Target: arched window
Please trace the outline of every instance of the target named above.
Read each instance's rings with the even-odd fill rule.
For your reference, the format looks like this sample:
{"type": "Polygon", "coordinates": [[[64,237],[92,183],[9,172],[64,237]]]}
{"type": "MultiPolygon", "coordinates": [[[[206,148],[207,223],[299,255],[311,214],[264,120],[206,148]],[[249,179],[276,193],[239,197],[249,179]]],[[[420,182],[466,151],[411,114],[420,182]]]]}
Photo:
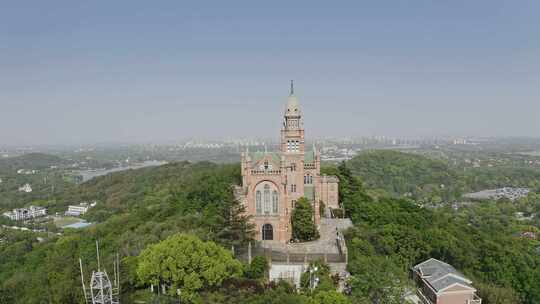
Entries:
{"type": "Polygon", "coordinates": [[[264,169],[267,170],[269,169],[269,163],[270,162],[266,161],[264,163],[264,169]]]}
{"type": "Polygon", "coordinates": [[[277,214],[278,212],[278,192],[274,190],[273,192],[272,201],[272,210],[274,214],[277,214]]]}
{"type": "Polygon", "coordinates": [[[273,228],[271,224],[264,224],[262,228],[262,240],[273,240],[273,228]]]}
{"type": "Polygon", "coordinates": [[[264,187],[264,212],[265,214],[269,214],[271,210],[270,201],[270,187],[267,183],[264,187]]]}
{"type": "Polygon", "coordinates": [[[262,204],[261,191],[257,190],[256,193],[256,212],[257,214],[261,214],[262,212],[262,204]]]}

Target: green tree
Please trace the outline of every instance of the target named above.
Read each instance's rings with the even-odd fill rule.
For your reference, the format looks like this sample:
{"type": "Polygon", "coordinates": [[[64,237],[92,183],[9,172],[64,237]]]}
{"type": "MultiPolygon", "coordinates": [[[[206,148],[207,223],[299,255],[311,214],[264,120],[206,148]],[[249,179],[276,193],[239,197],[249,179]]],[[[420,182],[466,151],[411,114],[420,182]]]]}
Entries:
{"type": "Polygon", "coordinates": [[[204,242],[194,236],[183,234],[176,234],[157,244],[147,247],[141,254],[138,259],[137,275],[142,283],[166,287],[167,294],[174,296],[180,291],[181,299],[190,302],[197,298],[196,292],[204,288],[220,286],[225,279],[239,277],[242,273],[241,263],[233,258],[231,252],[210,241],[204,242]]]}
{"type": "Polygon", "coordinates": [[[245,206],[240,202],[232,197],[232,190],[230,190],[228,199],[219,206],[218,221],[220,229],[216,234],[217,240],[221,243],[230,246],[240,246],[245,245],[252,240],[255,234],[254,225],[250,220],[250,216],[246,212],[245,206]]]}
{"type": "Polygon", "coordinates": [[[500,287],[489,284],[475,283],[475,284],[478,289],[478,294],[482,299],[482,303],[489,304],[501,304],[510,303],[517,304],[522,303],[518,296],[513,289],[509,288],[500,287]]]}
{"type": "Polygon", "coordinates": [[[340,181],[339,186],[339,198],[346,217],[351,218],[354,223],[358,222],[361,214],[360,207],[363,203],[369,203],[374,201],[365,191],[361,181],[358,177],[354,176],[351,170],[345,162],[342,162],[337,168],[337,174],[340,181]]]}
{"type": "Polygon", "coordinates": [[[262,256],[255,256],[249,265],[246,267],[245,276],[250,279],[261,279],[265,278],[265,276],[269,269],[269,265],[267,260],[266,257],[262,256]]]}
{"type": "Polygon", "coordinates": [[[313,296],[312,303],[315,304],[350,304],[351,302],[349,298],[348,298],[344,295],[343,294],[333,290],[331,291],[323,291],[319,292],[313,296]]]}
{"type": "Polygon", "coordinates": [[[301,275],[301,281],[300,283],[302,288],[305,293],[309,294],[313,293],[314,294],[325,291],[334,291],[336,287],[333,280],[331,276],[329,265],[321,261],[314,261],[309,264],[308,270],[301,275]],[[317,280],[316,286],[314,290],[311,290],[313,281],[311,280],[317,280]]]}
{"type": "Polygon", "coordinates": [[[292,230],[293,238],[302,241],[310,241],[318,238],[319,234],[316,228],[314,221],[314,214],[313,209],[310,202],[307,198],[301,197],[297,202],[292,214],[292,230]]]}

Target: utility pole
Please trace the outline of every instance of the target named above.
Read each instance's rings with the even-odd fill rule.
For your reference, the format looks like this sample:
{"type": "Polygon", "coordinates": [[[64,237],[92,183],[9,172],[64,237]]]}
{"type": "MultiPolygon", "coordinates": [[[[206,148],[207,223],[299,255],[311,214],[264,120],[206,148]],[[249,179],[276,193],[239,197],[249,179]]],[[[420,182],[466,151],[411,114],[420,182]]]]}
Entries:
{"type": "Polygon", "coordinates": [[[310,291],[313,292],[313,291],[316,287],[319,281],[319,279],[320,278],[316,277],[316,272],[318,271],[318,267],[314,266],[316,267],[310,268],[309,273],[310,271],[310,291]]]}

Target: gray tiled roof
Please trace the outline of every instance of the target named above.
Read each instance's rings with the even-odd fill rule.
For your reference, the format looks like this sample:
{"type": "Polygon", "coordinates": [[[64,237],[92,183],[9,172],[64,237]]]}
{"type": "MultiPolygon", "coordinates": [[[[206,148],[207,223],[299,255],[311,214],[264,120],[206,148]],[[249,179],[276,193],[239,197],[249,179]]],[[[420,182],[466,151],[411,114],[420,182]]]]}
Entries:
{"type": "Polygon", "coordinates": [[[275,162],[279,163],[281,158],[281,156],[280,152],[252,152],[248,154],[252,159],[254,163],[259,161],[265,157],[266,155],[270,155],[271,159],[275,162]]]}
{"type": "Polygon", "coordinates": [[[307,163],[314,163],[315,159],[315,152],[313,151],[305,151],[304,158],[304,162],[307,163]]]}
{"type": "MultiPolygon", "coordinates": [[[[473,288],[468,282],[459,278],[454,276],[448,275],[448,276],[440,278],[439,280],[435,281],[436,280],[431,280],[430,285],[437,291],[441,290],[452,285],[456,283],[472,288],[473,288]]],[[[428,278],[428,282],[430,281],[428,278]]]]}
{"type": "MultiPolygon", "coordinates": [[[[255,165],[255,164],[266,156],[269,155],[271,159],[274,163],[279,164],[281,160],[281,152],[250,152],[249,155],[251,157],[253,165],[255,165]]],[[[310,164],[315,162],[315,152],[313,151],[305,151],[304,156],[304,163],[308,163],[310,164]]]]}
{"type": "Polygon", "coordinates": [[[452,285],[456,283],[472,288],[470,280],[466,278],[463,274],[456,270],[453,266],[433,258],[428,260],[413,267],[413,269],[417,271],[421,274],[423,279],[432,286],[435,291],[439,291],[452,285]]]}

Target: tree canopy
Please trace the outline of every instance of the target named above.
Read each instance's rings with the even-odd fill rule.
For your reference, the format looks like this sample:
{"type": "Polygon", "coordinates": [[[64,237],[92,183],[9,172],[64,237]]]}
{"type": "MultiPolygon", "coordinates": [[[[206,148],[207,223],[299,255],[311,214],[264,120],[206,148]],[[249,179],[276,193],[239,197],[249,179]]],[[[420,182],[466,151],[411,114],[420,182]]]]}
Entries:
{"type": "Polygon", "coordinates": [[[231,252],[210,241],[205,242],[192,235],[176,234],[157,244],[151,245],[141,252],[138,258],[137,275],[142,283],[157,286],[165,285],[169,295],[176,296],[178,289],[183,300],[192,301],[196,296],[196,291],[205,288],[219,286],[224,280],[239,277],[242,273],[242,264],[233,257],[231,252]]]}
{"type": "Polygon", "coordinates": [[[293,238],[302,241],[310,241],[318,238],[319,236],[317,229],[314,222],[314,212],[311,204],[309,200],[303,197],[297,201],[292,214],[291,220],[292,228],[292,232],[293,238]]]}

